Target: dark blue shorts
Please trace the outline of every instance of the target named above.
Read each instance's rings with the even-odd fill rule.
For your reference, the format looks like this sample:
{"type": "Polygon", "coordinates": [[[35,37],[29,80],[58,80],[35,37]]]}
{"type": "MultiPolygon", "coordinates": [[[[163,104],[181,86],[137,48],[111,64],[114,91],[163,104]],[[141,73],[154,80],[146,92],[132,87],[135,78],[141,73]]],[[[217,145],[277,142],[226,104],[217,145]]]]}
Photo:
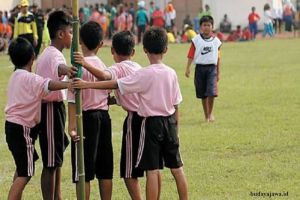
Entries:
{"type": "Polygon", "coordinates": [[[251,34],[252,34],[256,35],[258,31],[257,23],[249,23],[249,27],[251,34]]]}
{"type": "Polygon", "coordinates": [[[214,64],[210,65],[203,65],[197,64],[195,70],[194,82],[195,86],[196,93],[196,97],[199,98],[203,99],[207,97],[214,97],[218,96],[217,81],[217,68],[214,64]]]}

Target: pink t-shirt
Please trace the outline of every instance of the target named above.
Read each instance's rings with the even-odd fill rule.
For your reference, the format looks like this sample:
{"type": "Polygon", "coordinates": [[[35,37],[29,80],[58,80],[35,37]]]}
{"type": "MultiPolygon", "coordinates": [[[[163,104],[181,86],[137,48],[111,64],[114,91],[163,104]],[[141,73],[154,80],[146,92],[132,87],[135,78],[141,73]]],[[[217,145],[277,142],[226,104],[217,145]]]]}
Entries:
{"type": "MultiPolygon", "coordinates": [[[[89,89],[85,89],[83,90],[82,91],[82,109],[83,111],[92,110],[100,110],[98,109],[104,110],[108,110],[108,96],[110,91],[108,90],[89,89]]],[[[96,56],[93,56],[89,57],[85,57],[85,61],[92,65],[92,66],[97,67],[103,70],[107,69],[104,63],[96,56]]],[[[86,69],[82,68],[83,70],[83,74],[82,79],[86,81],[92,82],[96,82],[97,78],[92,74],[88,71],[86,69]]],[[[68,102],[75,102],[75,95],[70,90],[68,93],[68,102]]]]}
{"type": "MultiPolygon", "coordinates": [[[[115,64],[106,70],[111,73],[112,77],[112,80],[116,80],[125,77],[134,73],[138,70],[142,68],[138,63],[130,61],[131,60],[127,60],[119,63],[115,63],[115,64]]],[[[139,98],[137,94],[136,93],[123,95],[121,94],[120,90],[115,90],[115,95],[119,104],[123,107],[124,110],[129,111],[137,112],[138,111],[139,103],[139,98]]]]}
{"type": "Polygon", "coordinates": [[[48,94],[48,86],[50,79],[45,79],[33,73],[23,70],[19,69],[14,72],[10,78],[7,89],[7,104],[5,108],[5,113],[7,121],[15,123],[31,128],[40,122],[41,114],[41,104],[42,98],[48,94]]]}
{"type": "MultiPolygon", "coordinates": [[[[58,66],[62,64],[66,65],[66,61],[61,51],[60,51],[56,48],[52,46],[48,46],[42,53],[38,58],[37,60],[36,69],[36,74],[37,74],[45,78],[49,78],[56,81],[60,81],[63,80],[64,76],[59,77],[58,74],[58,66]]],[[[50,93],[45,97],[44,96],[43,101],[50,102],[59,102],[64,100],[63,97],[63,90],[58,90],[60,91],[54,91],[50,93]]]]}
{"type": "Polygon", "coordinates": [[[172,115],[175,111],[174,105],[178,105],[182,100],[182,98],[176,73],[173,69],[163,64],[154,64],[142,69],[137,71],[133,74],[123,78],[117,80],[119,89],[122,95],[126,94],[137,93],[139,97],[139,103],[138,114],[143,117],[156,116],[167,116],[172,115]]]}

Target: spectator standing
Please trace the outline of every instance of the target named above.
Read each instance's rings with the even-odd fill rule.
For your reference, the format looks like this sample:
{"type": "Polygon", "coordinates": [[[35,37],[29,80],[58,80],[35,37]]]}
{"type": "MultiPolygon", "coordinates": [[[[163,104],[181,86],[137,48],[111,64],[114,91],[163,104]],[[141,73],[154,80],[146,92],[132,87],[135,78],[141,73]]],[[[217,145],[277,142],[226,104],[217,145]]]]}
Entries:
{"type": "Polygon", "coordinates": [[[31,12],[28,11],[28,8],[29,4],[27,0],[21,0],[20,4],[21,10],[20,14],[19,12],[18,14],[16,20],[15,18],[14,33],[14,38],[21,37],[25,38],[26,39],[31,43],[34,48],[37,44],[38,37],[37,28],[34,16],[31,12]]]}
{"type": "Polygon", "coordinates": [[[82,22],[85,23],[88,21],[89,21],[89,20],[91,16],[91,9],[89,7],[88,3],[85,3],[85,5],[82,9],[83,17],[82,22]]]}
{"type": "Polygon", "coordinates": [[[231,31],[231,27],[232,25],[229,19],[228,18],[227,14],[225,14],[223,19],[220,24],[220,31],[224,33],[230,33],[231,31]]]}
{"type": "Polygon", "coordinates": [[[251,12],[248,17],[249,27],[252,37],[252,39],[255,39],[256,37],[256,33],[257,35],[258,29],[257,24],[260,19],[260,16],[256,13],[256,9],[257,8],[253,7],[251,8],[251,12]]]}
{"type": "Polygon", "coordinates": [[[136,22],[138,33],[138,42],[139,44],[142,40],[142,37],[146,29],[146,25],[147,26],[149,22],[146,10],[145,11],[144,5],[145,4],[141,3],[139,4],[139,8],[136,14],[136,22]]]}
{"type": "Polygon", "coordinates": [[[295,9],[291,2],[289,1],[287,1],[284,6],[283,11],[283,19],[285,23],[285,31],[291,32],[292,30],[293,17],[295,10],[295,9]]]}
{"type": "Polygon", "coordinates": [[[42,10],[37,8],[39,7],[35,4],[33,4],[32,8],[32,12],[35,18],[35,22],[36,22],[38,36],[37,45],[35,48],[35,55],[37,56],[39,54],[42,43],[43,32],[44,26],[44,15],[42,10]]]}
{"type": "Polygon", "coordinates": [[[156,8],[152,15],[152,17],[153,21],[152,26],[161,27],[163,28],[165,24],[164,15],[165,14],[161,11],[159,6],[156,6],[156,8]]]}
{"type": "Polygon", "coordinates": [[[263,18],[264,26],[263,36],[264,38],[267,34],[271,37],[273,37],[274,33],[273,26],[273,20],[271,12],[271,9],[269,4],[265,4],[264,7],[264,20],[263,18]]]}

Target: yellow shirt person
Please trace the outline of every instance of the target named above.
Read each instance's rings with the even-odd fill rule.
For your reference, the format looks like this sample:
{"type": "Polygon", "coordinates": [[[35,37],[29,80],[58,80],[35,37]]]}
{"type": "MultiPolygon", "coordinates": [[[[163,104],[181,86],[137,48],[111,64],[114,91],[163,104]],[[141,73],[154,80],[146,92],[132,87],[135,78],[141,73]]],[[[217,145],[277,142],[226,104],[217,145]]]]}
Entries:
{"type": "Polygon", "coordinates": [[[27,0],[21,0],[20,4],[21,10],[21,11],[17,16],[15,20],[14,33],[14,38],[21,37],[25,38],[26,39],[34,46],[36,46],[38,37],[37,30],[37,28],[35,20],[34,15],[28,11],[28,8],[29,4],[27,0]]]}

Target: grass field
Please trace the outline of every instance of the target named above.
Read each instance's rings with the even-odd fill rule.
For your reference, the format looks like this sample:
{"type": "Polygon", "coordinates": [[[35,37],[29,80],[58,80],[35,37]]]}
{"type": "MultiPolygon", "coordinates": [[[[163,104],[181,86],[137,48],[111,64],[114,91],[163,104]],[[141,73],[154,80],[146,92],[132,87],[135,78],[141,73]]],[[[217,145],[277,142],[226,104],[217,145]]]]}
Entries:
{"type": "MultiPolygon", "coordinates": [[[[200,101],[195,98],[193,82],[193,78],[185,79],[184,74],[188,45],[169,45],[169,50],[165,58],[165,62],[177,71],[184,100],[180,107],[180,128],[181,150],[185,165],[184,166],[189,185],[190,200],[236,200],[259,199],[263,197],[250,197],[250,192],[288,192],[288,197],[274,197],[270,199],[300,199],[300,73],[300,39],[297,40],[270,40],[245,43],[232,43],[223,45],[222,50],[221,78],[219,88],[220,92],[215,105],[215,112],[216,122],[208,124],[204,122],[200,101]]],[[[113,195],[113,200],[124,200],[129,199],[125,186],[119,176],[119,165],[121,134],[121,125],[125,114],[120,108],[112,106],[110,110],[113,126],[113,136],[115,167],[115,173],[113,195]]],[[[15,168],[12,158],[5,142],[4,125],[4,113],[0,112],[0,127],[1,131],[0,140],[0,200],[5,199],[9,189],[15,168]]],[[[75,199],[75,189],[71,181],[70,147],[65,154],[65,162],[63,167],[62,190],[64,199],[75,199]]],[[[0,56],[0,107],[3,112],[6,101],[5,89],[9,77],[13,69],[10,64],[7,56],[0,56]]],[[[36,162],[36,174],[29,183],[24,193],[24,199],[29,200],[42,199],[39,184],[41,169],[41,159],[36,162]]],[[[163,179],[161,199],[166,200],[173,200],[178,199],[174,180],[170,175],[169,170],[165,169],[163,173],[163,179]]],[[[134,59],[144,66],[148,63],[141,46],[137,46],[134,59]]],[[[113,64],[108,47],[101,49],[100,56],[107,65],[113,64]]],[[[93,181],[92,199],[99,199],[96,181],[93,181]]],[[[142,183],[144,188],[144,179],[142,183]]]]}

